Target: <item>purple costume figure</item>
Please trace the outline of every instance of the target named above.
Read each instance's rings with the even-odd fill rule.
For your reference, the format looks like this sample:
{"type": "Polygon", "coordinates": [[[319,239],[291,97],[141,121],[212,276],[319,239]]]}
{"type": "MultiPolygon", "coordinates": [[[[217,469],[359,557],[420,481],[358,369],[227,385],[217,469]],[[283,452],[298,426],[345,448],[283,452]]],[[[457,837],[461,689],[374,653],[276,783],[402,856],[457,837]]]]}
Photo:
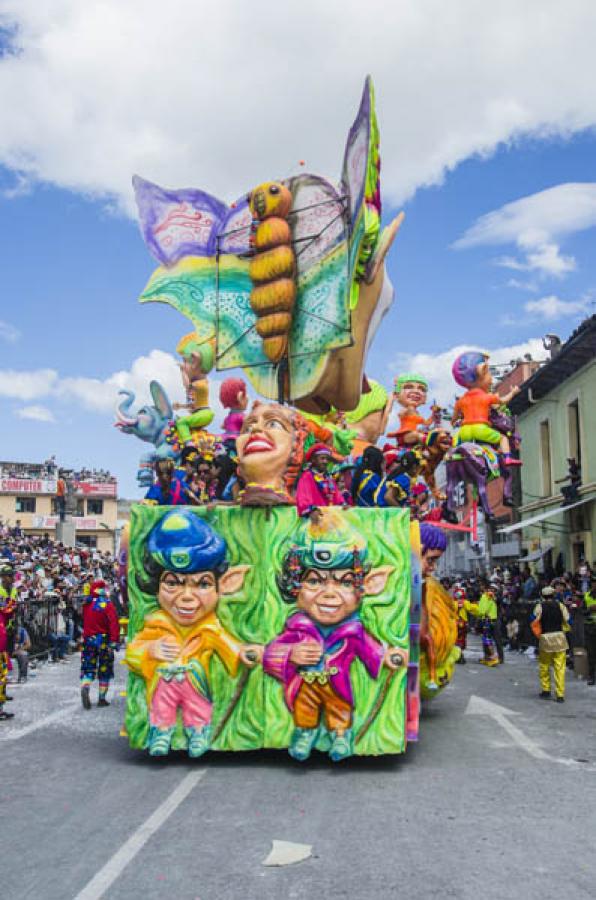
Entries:
{"type": "Polygon", "coordinates": [[[308,758],[318,738],[322,723],[331,736],[330,758],[337,761],[352,755],[354,741],[352,732],[354,700],[350,676],[350,664],[358,656],[372,678],[377,678],[383,665],[396,669],[406,662],[407,652],[399,648],[386,648],[366,631],[360,617],[360,606],[363,595],[378,595],[384,590],[392,567],[369,568],[366,564],[366,546],[361,535],[341,524],[341,519],[332,510],[323,510],[318,525],[307,522],[301,527],[297,542],[285,557],[278,583],[284,601],[297,604],[297,611],[290,615],[281,634],[266,647],[263,659],[264,671],[283,683],[285,703],[292,714],[295,726],[289,749],[289,754],[300,761],[308,758]]]}
{"type": "Polygon", "coordinates": [[[244,414],[248,404],[248,397],[245,383],[242,379],[236,378],[228,378],[223,381],[220,388],[220,401],[223,407],[230,410],[223,422],[223,427],[224,439],[235,439],[240,433],[242,429],[244,418],[244,414]]]}

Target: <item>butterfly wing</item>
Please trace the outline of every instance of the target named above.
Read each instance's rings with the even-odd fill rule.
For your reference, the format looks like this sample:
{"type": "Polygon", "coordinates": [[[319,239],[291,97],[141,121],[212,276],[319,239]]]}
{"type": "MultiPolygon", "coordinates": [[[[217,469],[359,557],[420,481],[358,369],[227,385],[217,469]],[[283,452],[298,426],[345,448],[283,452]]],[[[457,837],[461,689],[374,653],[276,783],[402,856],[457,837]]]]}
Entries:
{"type": "Polygon", "coordinates": [[[375,110],[373,85],[370,76],[366,79],[358,113],[350,130],[347,139],[342,170],[342,190],[348,199],[350,224],[349,263],[351,286],[351,307],[354,308],[358,300],[358,284],[365,274],[379,238],[381,210],[380,185],[380,163],[379,134],[375,110]]]}
{"type": "Polygon", "coordinates": [[[294,199],[290,216],[296,265],[297,295],[289,337],[288,352],[291,399],[302,397],[314,390],[330,351],[350,344],[352,339],[349,304],[348,236],[346,225],[346,202],[331,183],[323,178],[305,174],[290,180],[290,188],[294,199]]]}
{"type": "Polygon", "coordinates": [[[163,266],[172,266],[184,257],[209,257],[215,254],[217,236],[229,212],[227,205],[206,192],[192,189],[168,190],[134,175],[133,183],[143,237],[150,251],[163,266]]]}

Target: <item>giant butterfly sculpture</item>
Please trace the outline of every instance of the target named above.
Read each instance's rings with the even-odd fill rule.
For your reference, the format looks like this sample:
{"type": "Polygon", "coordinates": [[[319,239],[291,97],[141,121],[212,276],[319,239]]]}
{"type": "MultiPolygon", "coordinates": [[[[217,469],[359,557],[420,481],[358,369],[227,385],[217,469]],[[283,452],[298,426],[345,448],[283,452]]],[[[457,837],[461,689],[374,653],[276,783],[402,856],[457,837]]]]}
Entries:
{"type": "Polygon", "coordinates": [[[403,217],[402,213],[381,233],[380,223],[379,141],[372,84],[367,78],[358,114],[348,135],[339,187],[320,176],[305,174],[262,185],[230,206],[200,189],[166,190],[137,176],[133,179],[142,231],[148,247],[161,264],[141,294],[141,302],[166,302],[187,316],[195,327],[197,343],[214,342],[216,369],[243,368],[256,391],[265,397],[291,403],[306,412],[323,413],[333,407],[349,411],[357,406],[362,391],[364,362],[372,338],[393,300],[393,289],[385,272],[384,259],[403,217]]]}

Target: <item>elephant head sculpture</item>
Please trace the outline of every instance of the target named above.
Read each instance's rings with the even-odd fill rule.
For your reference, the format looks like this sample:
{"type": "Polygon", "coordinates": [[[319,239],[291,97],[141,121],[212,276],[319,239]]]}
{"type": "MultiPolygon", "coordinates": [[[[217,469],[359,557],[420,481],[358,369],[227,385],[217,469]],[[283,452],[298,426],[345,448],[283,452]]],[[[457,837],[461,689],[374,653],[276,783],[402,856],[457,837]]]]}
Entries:
{"type": "Polygon", "coordinates": [[[150,391],[154,405],[145,405],[133,411],[133,406],[135,399],[135,393],[128,390],[123,390],[119,392],[123,398],[117,406],[115,427],[128,434],[133,434],[142,440],[154,445],[156,458],[171,457],[176,455],[172,447],[166,440],[166,434],[173,419],[173,408],[163,387],[156,381],[150,381],[150,391]]]}

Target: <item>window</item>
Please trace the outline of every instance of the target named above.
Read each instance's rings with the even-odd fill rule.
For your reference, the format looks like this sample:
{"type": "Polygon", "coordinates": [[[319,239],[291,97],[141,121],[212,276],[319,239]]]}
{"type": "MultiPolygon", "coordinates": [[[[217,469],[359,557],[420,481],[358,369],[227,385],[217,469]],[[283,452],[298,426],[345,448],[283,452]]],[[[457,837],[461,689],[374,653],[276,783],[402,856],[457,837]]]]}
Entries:
{"type": "Polygon", "coordinates": [[[16,513],[36,513],[36,497],[16,497],[16,513]]]}
{"type": "Polygon", "coordinates": [[[550,425],[548,421],[544,421],[540,423],[540,449],[541,471],[542,482],[541,483],[541,495],[545,497],[552,495],[552,477],[551,454],[550,429],[550,425]]]}
{"type": "Polygon", "coordinates": [[[93,499],[87,499],[87,515],[103,515],[103,500],[93,499]]]}
{"type": "Polygon", "coordinates": [[[76,512],[73,514],[78,517],[82,517],[85,515],[84,506],[84,499],[76,499],[76,512]]]}
{"type": "Polygon", "coordinates": [[[569,452],[569,457],[575,460],[580,468],[582,463],[581,442],[581,434],[580,419],[579,400],[577,398],[567,406],[568,418],[569,452]]]}
{"type": "Polygon", "coordinates": [[[93,535],[85,535],[81,536],[77,536],[76,542],[78,546],[83,546],[87,548],[95,549],[97,546],[97,537],[93,535]]]}

